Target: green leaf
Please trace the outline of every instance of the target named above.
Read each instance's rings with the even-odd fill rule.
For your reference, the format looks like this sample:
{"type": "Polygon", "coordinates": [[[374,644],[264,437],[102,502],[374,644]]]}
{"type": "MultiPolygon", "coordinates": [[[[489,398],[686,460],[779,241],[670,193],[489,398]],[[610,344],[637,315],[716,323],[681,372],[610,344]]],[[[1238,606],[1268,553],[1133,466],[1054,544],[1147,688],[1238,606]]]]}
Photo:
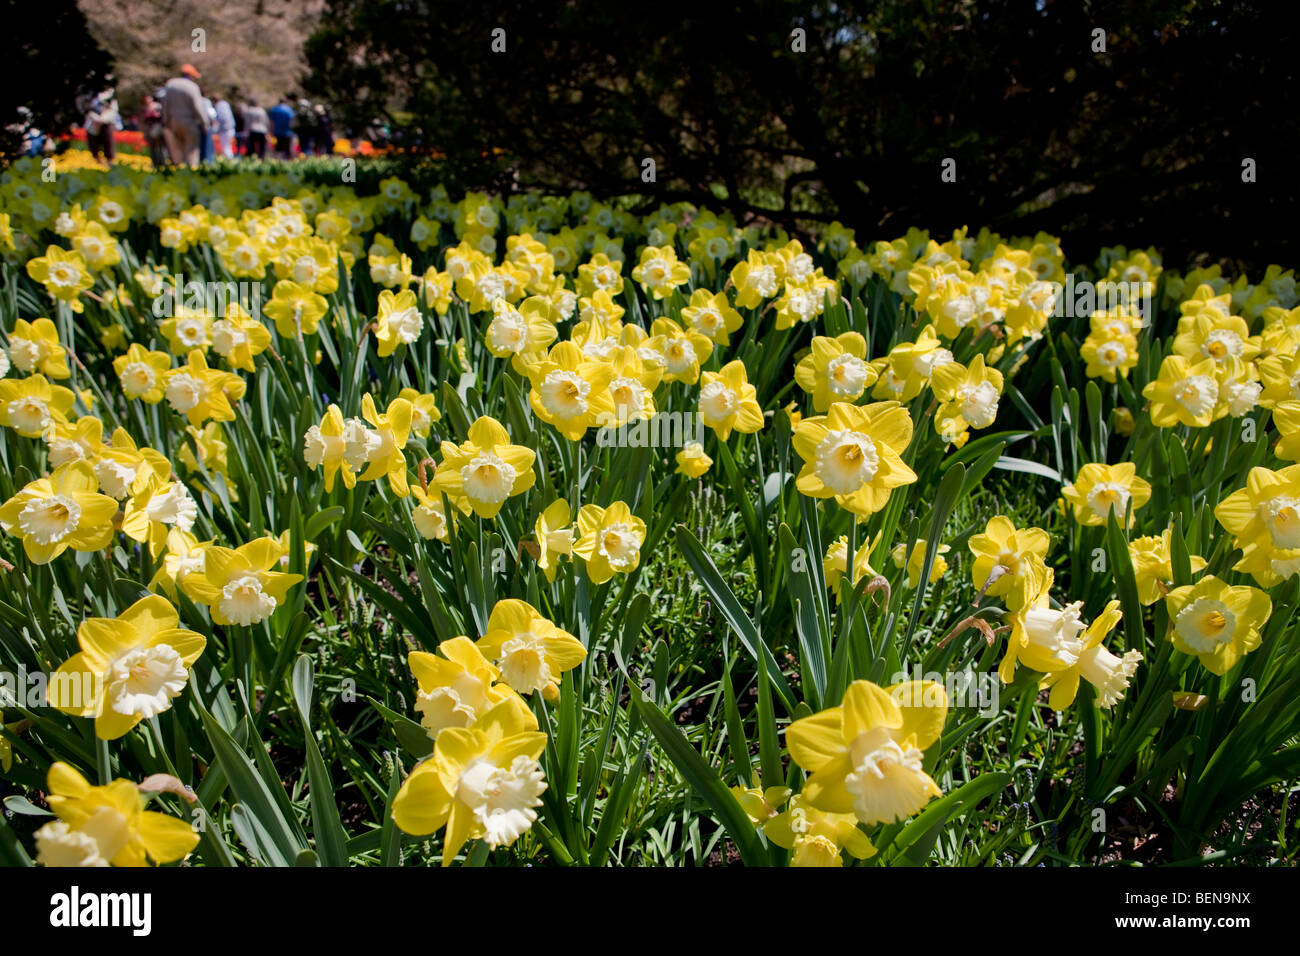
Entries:
{"type": "Polygon", "coordinates": [[[932,802],[897,834],[887,849],[887,861],[897,862],[900,855],[907,854],[907,862],[913,865],[923,863],[944,825],[949,819],[967,813],[983,800],[1005,788],[1012,780],[1012,774],[1002,772],[982,773],[958,789],[932,802]],[[907,852],[914,849],[918,852],[907,852]]]}
{"type": "Polygon", "coordinates": [[[433,749],[433,742],[429,737],[423,726],[392,710],[372,698],[366,697],[367,701],[391,724],[399,742],[409,755],[418,760],[429,756],[433,749]]]}
{"type": "Polygon", "coordinates": [[[295,665],[292,679],[295,701],[304,726],[310,801],[316,847],[322,865],[329,867],[342,867],[348,864],[347,842],[348,836],[342,824],[335,800],[333,780],[319,750],[311,725],[310,714],[313,693],[314,673],[311,659],[305,655],[300,657],[295,665]]]}
{"type": "Polygon", "coordinates": [[[683,525],[678,525],[676,532],[679,546],[687,562],[716,603],[718,608],[750,655],[757,661],[760,652],[764,657],[773,686],[788,714],[792,713],[795,705],[794,696],[771,650],[761,638],[758,628],[745,612],[737,597],[724,580],[696,537],[683,525]]]}
{"type": "Polygon", "coordinates": [[[766,866],[768,862],[766,851],[747,815],[713,768],[708,765],[673,722],[636,687],[631,687],[631,694],[635,707],[665,753],[684,778],[711,807],[736,846],[746,866],[766,866]]]}
{"type": "MultiPolygon", "coordinates": [[[[289,821],[282,812],[276,797],[269,789],[262,775],[231,737],[206,710],[200,708],[200,716],[209,742],[222,768],[231,791],[243,809],[242,826],[236,823],[236,831],[249,849],[273,866],[290,866],[301,851],[307,849],[305,838],[295,821],[289,821]]],[[[232,823],[236,822],[235,808],[232,808],[232,823]]]]}
{"type": "Polygon", "coordinates": [[[1004,470],[1028,473],[1044,477],[1059,483],[1064,483],[1059,471],[1041,463],[1014,457],[1002,456],[996,460],[994,467],[1004,470]]]}

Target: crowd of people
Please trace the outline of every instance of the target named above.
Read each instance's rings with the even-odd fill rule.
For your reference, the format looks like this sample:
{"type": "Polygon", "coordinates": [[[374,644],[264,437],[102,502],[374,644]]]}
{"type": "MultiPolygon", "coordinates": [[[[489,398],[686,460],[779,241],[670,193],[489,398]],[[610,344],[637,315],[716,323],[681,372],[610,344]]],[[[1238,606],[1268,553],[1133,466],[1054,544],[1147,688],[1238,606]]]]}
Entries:
{"type": "MultiPolygon", "coordinates": [[[[334,144],[334,122],[326,105],[284,96],[267,108],[254,97],[202,88],[200,72],[191,64],[184,64],[177,75],[144,100],[143,107],[131,123],[144,135],[153,165],[198,165],[221,157],[291,158],[297,155],[318,155],[332,152],[334,144]]],[[[84,93],[77,101],[78,112],[82,115],[89,148],[94,155],[111,163],[115,157],[114,131],[125,128],[110,76],[104,89],[97,93],[84,93]]]]}

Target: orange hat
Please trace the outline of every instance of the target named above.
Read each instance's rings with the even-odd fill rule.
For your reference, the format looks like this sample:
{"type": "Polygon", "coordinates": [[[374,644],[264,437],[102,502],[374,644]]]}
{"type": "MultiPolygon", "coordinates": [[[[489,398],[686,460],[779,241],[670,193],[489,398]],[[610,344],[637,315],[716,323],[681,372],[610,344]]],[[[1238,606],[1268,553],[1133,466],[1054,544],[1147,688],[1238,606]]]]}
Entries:
{"type": "Polygon", "coordinates": [[[186,63],[181,68],[181,73],[195,80],[199,79],[201,75],[197,69],[191,64],[186,63]]]}

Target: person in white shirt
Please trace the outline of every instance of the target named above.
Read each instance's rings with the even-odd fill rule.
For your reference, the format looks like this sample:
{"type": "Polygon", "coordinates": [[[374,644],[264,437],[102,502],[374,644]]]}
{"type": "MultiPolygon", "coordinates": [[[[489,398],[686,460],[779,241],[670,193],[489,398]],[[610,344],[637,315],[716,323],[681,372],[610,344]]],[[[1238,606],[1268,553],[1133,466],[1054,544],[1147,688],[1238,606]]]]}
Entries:
{"type": "Polygon", "coordinates": [[[234,114],[230,104],[224,96],[219,94],[214,104],[215,112],[215,124],[214,141],[216,155],[226,157],[234,157],[235,122],[234,114]]]}

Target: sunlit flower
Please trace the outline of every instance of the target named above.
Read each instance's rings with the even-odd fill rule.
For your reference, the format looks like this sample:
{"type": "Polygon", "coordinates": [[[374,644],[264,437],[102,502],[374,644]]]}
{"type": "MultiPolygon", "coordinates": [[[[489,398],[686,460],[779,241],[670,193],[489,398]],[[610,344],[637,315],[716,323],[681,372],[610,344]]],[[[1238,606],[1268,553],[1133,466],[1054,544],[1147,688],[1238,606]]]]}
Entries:
{"type": "Polygon", "coordinates": [[[895,403],[887,402],[861,406],[835,402],[827,415],[803,419],[794,432],[794,448],[805,463],[796,480],[799,492],[817,498],[834,498],[841,506],[860,515],[872,514],[883,508],[892,489],[915,482],[918,478],[900,457],[912,439],[912,422],[906,410],[895,403]]]}
{"type": "Polygon", "coordinates": [[[646,535],[646,525],[642,519],[632,514],[626,503],[617,500],[607,508],[594,505],[583,505],[578,516],[578,539],[573,546],[573,553],[584,560],[587,574],[593,584],[603,584],[617,573],[631,573],[640,565],[640,550],[646,535]]]}
{"type": "Polygon", "coordinates": [[[202,635],[179,626],[179,616],[169,601],[158,594],[141,598],[115,618],[87,618],[78,629],[79,652],[62,665],[49,685],[50,704],[67,714],[95,719],[95,735],[104,740],[117,740],[141,722],[169,710],[190,679],[190,668],[207,645],[202,635]]]}
{"type": "Polygon", "coordinates": [[[1122,527],[1130,505],[1135,512],[1149,501],[1151,494],[1151,484],[1136,475],[1136,466],[1131,462],[1123,462],[1113,465],[1090,463],[1082,466],[1075,480],[1062,488],[1062,496],[1073,509],[1075,519],[1082,525],[1104,525],[1112,512],[1122,527]]]}
{"type": "Polygon", "coordinates": [[[807,804],[826,813],[852,814],[864,824],[893,823],[909,818],[942,792],[923,767],[924,752],[938,740],[947,716],[947,697],[941,685],[932,682],[910,681],[884,688],[868,681],[858,680],[850,684],[841,705],[795,721],[786,731],[786,742],[792,760],[810,774],[801,793],[807,804]]]}
{"type": "Polygon", "coordinates": [[[72,461],[55,469],[50,477],[33,480],[0,507],[0,526],[11,536],[21,538],[28,559],[37,564],[47,564],[69,548],[84,552],[98,551],[108,546],[114,534],[113,519],[119,507],[114,499],[98,492],[98,484],[93,467],[85,461],[72,461]]]}
{"type": "Polygon", "coordinates": [[[477,642],[478,649],[500,669],[502,679],[518,693],[528,695],[540,690],[549,701],[558,698],[560,675],[578,666],[586,658],[586,649],[573,635],[559,628],[529,604],[521,600],[508,599],[497,602],[490,615],[485,635],[477,642]]]}
{"type": "Polygon", "coordinates": [[[491,417],[482,416],[470,427],[468,440],[460,445],[445,440],[441,447],[443,461],[437,468],[435,479],[440,490],[465,513],[472,511],[481,518],[494,518],[507,499],[527,491],[537,480],[533,469],[536,453],[528,447],[510,444],[510,437],[504,426],[491,417]]]}
{"type": "Polygon", "coordinates": [[[282,551],[275,539],[264,537],[248,543],[236,549],[214,546],[205,549],[203,573],[188,573],[180,583],[182,589],[194,602],[208,605],[214,623],[224,626],[238,625],[250,626],[266,619],[285,602],[288,588],[303,580],[302,575],[270,570],[280,566],[282,551]]]}
{"type": "Polygon", "coordinates": [[[46,787],[48,804],[58,818],[42,826],[35,834],[38,862],[48,867],[145,867],[151,862],[158,864],[172,863],[184,859],[198,844],[201,835],[187,821],[154,811],[145,810],[146,798],[135,783],[120,778],[102,786],[92,786],[74,768],[63,762],[56,762],[50,766],[46,787]]]}
{"type": "Polygon", "coordinates": [[[1272,603],[1266,593],[1254,587],[1229,585],[1213,575],[1207,575],[1194,584],[1174,589],[1166,598],[1174,646],[1183,653],[1197,656],[1208,671],[1221,676],[1231,670],[1243,656],[1258,648],[1261,641],[1261,630],[1272,613],[1272,603]]]}

